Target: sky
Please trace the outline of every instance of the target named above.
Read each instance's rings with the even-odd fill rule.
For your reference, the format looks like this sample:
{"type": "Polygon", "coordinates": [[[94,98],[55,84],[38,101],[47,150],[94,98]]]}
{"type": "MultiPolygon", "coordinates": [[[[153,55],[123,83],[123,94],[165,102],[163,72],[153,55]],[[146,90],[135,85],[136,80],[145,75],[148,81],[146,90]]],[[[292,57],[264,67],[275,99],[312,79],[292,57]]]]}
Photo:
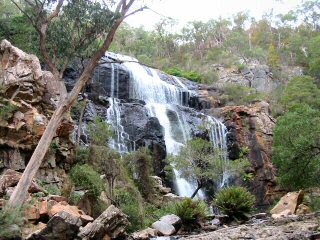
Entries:
{"type": "Polygon", "coordinates": [[[302,1],[300,0],[149,0],[145,0],[146,5],[154,11],[146,10],[129,17],[126,22],[135,27],[143,26],[146,29],[151,30],[156,23],[159,22],[162,17],[161,15],[172,18],[178,21],[178,26],[182,26],[189,21],[197,20],[206,21],[210,19],[218,19],[219,17],[226,18],[230,17],[240,11],[249,11],[250,16],[260,19],[264,13],[268,12],[273,9],[274,14],[285,13],[294,8],[302,1]]]}

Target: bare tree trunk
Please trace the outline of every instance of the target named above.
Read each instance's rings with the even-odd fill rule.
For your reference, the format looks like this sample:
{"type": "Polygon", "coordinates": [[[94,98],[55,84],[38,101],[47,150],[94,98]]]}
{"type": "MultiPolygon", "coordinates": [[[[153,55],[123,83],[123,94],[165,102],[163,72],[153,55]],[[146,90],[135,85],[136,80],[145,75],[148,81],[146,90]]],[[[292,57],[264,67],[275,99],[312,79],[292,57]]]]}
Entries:
{"type": "Polygon", "coordinates": [[[85,101],[84,99],[84,105],[81,109],[80,115],[79,118],[78,128],[77,135],[77,139],[76,146],[79,146],[80,142],[81,131],[82,127],[83,118],[85,110],[87,103],[86,99],[85,101]]]}
{"type": "Polygon", "coordinates": [[[196,196],[198,192],[202,187],[202,183],[198,182],[198,185],[194,192],[191,196],[190,198],[192,199],[196,196]]]}
{"type": "Polygon", "coordinates": [[[125,9],[120,13],[123,13],[122,17],[116,20],[114,24],[110,30],[102,46],[94,55],[71,91],[66,98],[60,101],[59,105],[53,114],[38,144],[32,155],[26,168],[19,182],[11,196],[8,202],[9,206],[14,206],[18,207],[22,205],[26,198],[29,187],[43,160],[45,155],[56,132],[64,115],[70,108],[77,99],[78,95],[81,91],[87,82],[90,78],[94,69],[98,63],[98,62],[108,49],[112,41],[116,31],[119,26],[124,19],[126,12],[129,10],[124,5],[125,9]]]}

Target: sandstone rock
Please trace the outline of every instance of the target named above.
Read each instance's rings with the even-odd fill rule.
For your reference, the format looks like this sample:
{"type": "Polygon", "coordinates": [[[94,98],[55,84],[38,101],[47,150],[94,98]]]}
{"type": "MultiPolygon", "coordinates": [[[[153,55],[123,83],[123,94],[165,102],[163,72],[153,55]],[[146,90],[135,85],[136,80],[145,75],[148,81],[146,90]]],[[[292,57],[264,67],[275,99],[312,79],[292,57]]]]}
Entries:
{"type": "Polygon", "coordinates": [[[39,208],[36,206],[33,205],[29,207],[24,211],[24,216],[29,220],[31,221],[36,220],[37,220],[41,217],[40,216],[39,208]]]}
{"type": "Polygon", "coordinates": [[[156,229],[159,233],[160,234],[165,236],[169,236],[174,234],[176,231],[176,230],[173,225],[167,223],[162,221],[157,221],[153,223],[151,227],[154,229],[156,229]]]}
{"type": "Polygon", "coordinates": [[[41,230],[37,231],[29,236],[27,239],[30,240],[37,240],[41,239],[50,240],[65,240],[76,239],[77,235],[79,231],[79,227],[83,224],[79,216],[74,215],[64,211],[60,211],[51,218],[47,224],[46,227],[41,230]]]}
{"type": "Polygon", "coordinates": [[[53,205],[49,211],[49,217],[51,217],[55,215],[56,213],[61,212],[66,212],[72,215],[76,216],[80,218],[82,216],[80,215],[85,215],[82,210],[78,209],[76,206],[66,205],[60,203],[56,203],[58,204],[53,205]]]}
{"type": "Polygon", "coordinates": [[[303,199],[303,195],[304,195],[303,191],[298,191],[300,192],[290,192],[283,196],[273,209],[269,212],[272,214],[280,214],[284,212],[285,210],[289,210],[293,215],[295,213],[298,206],[302,201],[303,199]]]}
{"type": "MultiPolygon", "coordinates": [[[[16,186],[20,179],[22,175],[22,174],[13,170],[9,169],[8,169],[1,175],[0,182],[0,196],[4,194],[7,188],[16,186]]],[[[34,193],[43,191],[41,187],[33,181],[29,189],[29,192],[34,193]]]]}
{"type": "Polygon", "coordinates": [[[46,200],[42,201],[39,203],[39,213],[41,217],[44,216],[48,215],[48,201],[46,200]]]}
{"type": "Polygon", "coordinates": [[[172,214],[168,215],[166,215],[162,217],[161,217],[159,221],[161,221],[169,224],[174,226],[176,228],[182,223],[181,218],[176,215],[172,214]]]}
{"type": "Polygon", "coordinates": [[[300,204],[297,209],[296,212],[297,215],[301,215],[311,213],[311,211],[310,207],[309,207],[304,204],[300,204]]]}
{"type": "Polygon", "coordinates": [[[136,232],[132,234],[132,238],[135,240],[147,240],[153,237],[156,237],[158,235],[158,231],[156,229],[149,228],[142,230],[143,231],[136,232]]]}
{"type": "Polygon", "coordinates": [[[129,224],[127,217],[121,210],[112,205],[111,205],[96,219],[91,223],[89,223],[84,227],[81,230],[78,236],[85,239],[102,239],[106,234],[112,238],[116,238],[124,233],[126,228],[129,224]]]}
{"type": "Polygon", "coordinates": [[[290,209],[286,209],[281,212],[276,214],[277,213],[272,214],[272,218],[275,219],[285,218],[288,217],[288,216],[293,214],[290,209]]]}

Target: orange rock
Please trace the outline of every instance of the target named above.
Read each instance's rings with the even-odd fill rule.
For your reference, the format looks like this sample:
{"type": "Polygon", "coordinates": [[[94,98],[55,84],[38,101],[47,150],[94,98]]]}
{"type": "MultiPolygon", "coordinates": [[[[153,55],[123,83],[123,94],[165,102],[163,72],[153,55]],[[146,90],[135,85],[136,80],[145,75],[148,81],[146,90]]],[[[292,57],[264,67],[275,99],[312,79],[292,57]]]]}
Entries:
{"type": "Polygon", "coordinates": [[[84,213],[75,206],[68,205],[64,205],[60,203],[55,204],[57,205],[52,206],[52,207],[49,211],[49,217],[51,217],[55,215],[57,213],[63,211],[75,216],[80,217],[84,213]]]}
{"type": "Polygon", "coordinates": [[[40,218],[40,215],[38,207],[37,207],[33,205],[31,206],[25,210],[24,214],[27,219],[30,220],[36,220],[40,218]]]}
{"type": "Polygon", "coordinates": [[[297,209],[298,205],[302,202],[304,194],[302,190],[298,191],[300,192],[290,192],[283,196],[273,209],[269,212],[272,214],[280,214],[287,210],[288,210],[292,213],[290,214],[295,214],[297,209]]]}
{"type": "Polygon", "coordinates": [[[48,214],[48,202],[49,201],[45,200],[39,203],[39,210],[40,216],[43,216],[48,214]]]}

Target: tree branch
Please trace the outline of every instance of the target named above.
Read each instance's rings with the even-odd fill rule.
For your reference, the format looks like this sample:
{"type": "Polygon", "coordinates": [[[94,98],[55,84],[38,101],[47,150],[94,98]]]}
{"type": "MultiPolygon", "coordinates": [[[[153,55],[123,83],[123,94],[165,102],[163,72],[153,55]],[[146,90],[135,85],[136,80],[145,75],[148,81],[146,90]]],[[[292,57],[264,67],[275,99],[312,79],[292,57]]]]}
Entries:
{"type": "Polygon", "coordinates": [[[47,19],[48,24],[50,22],[51,22],[52,19],[58,16],[58,14],[59,14],[64,1],[65,0],[59,0],[59,1],[55,9],[49,16],[47,19]]]}
{"type": "Polygon", "coordinates": [[[126,18],[138,12],[142,11],[146,9],[150,9],[146,6],[144,6],[140,8],[135,10],[132,12],[124,16],[124,18],[126,18]]]}

